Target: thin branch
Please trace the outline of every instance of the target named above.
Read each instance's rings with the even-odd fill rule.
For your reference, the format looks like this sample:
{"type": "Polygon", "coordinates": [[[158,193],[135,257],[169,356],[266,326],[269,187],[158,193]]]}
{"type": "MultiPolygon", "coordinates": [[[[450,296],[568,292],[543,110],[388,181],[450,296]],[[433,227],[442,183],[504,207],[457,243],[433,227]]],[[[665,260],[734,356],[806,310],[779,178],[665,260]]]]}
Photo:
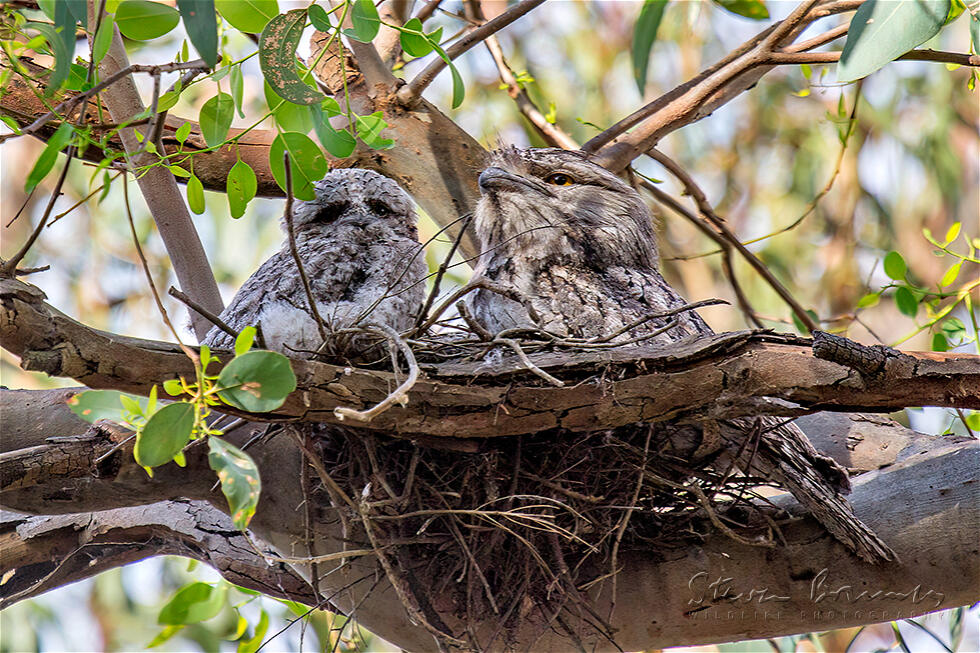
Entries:
{"type": "MultiPolygon", "coordinates": [[[[839,61],[842,53],[838,51],[830,52],[796,52],[787,51],[770,53],[759,65],[782,64],[815,64],[834,63],[839,61]]],[[[913,50],[898,57],[897,60],[906,60],[948,63],[971,67],[980,67],[980,55],[923,49],[924,50],[913,50]]]]}
{"type": "MultiPolygon", "coordinates": [[[[396,344],[406,360],[409,372],[405,380],[383,400],[367,411],[360,411],[344,407],[336,407],[333,412],[336,418],[341,421],[348,419],[366,423],[387,410],[396,403],[404,405],[407,403],[407,394],[417,382],[419,374],[419,367],[411,349],[402,337],[388,326],[380,324],[366,326],[365,328],[384,334],[392,343],[396,344]]],[[[392,361],[393,369],[397,370],[397,358],[392,354],[392,361]]]]}
{"type": "MultiPolygon", "coordinates": [[[[497,67],[499,76],[502,82],[507,88],[508,95],[514,100],[518,109],[547,144],[564,149],[575,150],[579,148],[578,143],[560,127],[548,121],[523,87],[517,80],[512,69],[507,62],[502,49],[496,35],[490,35],[485,39],[485,44],[497,67]]],[[[485,17],[480,2],[471,2],[464,5],[465,10],[481,23],[485,22],[485,17]]]]}
{"type": "MultiPolygon", "coordinates": [[[[545,0],[523,0],[498,16],[470,32],[446,50],[447,57],[451,62],[489,36],[494,34],[504,28],[542,4],[545,0]]],[[[422,93],[435,78],[448,64],[440,58],[436,58],[407,84],[400,89],[397,94],[398,100],[405,105],[411,105],[415,103],[422,93]]]]}
{"type": "MultiPolygon", "coordinates": [[[[745,259],[767,282],[791,309],[803,325],[811,332],[820,327],[778,279],[772,273],[765,264],[746,247],[728,227],[724,220],[715,213],[702,190],[688,173],[672,159],[656,149],[650,149],[649,155],[664,166],[670,173],[682,183],[686,191],[694,200],[701,214],[745,259]]],[[[642,185],[654,186],[645,180],[641,180],[642,185]]]]}
{"type": "Polygon", "coordinates": [[[322,342],[326,342],[330,336],[323,319],[320,314],[312,290],[308,276],[297,248],[292,214],[293,200],[291,167],[288,153],[283,154],[286,200],[284,212],[284,220],[286,224],[289,247],[291,254],[296,265],[302,282],[309,307],[310,314],[315,320],[320,337],[322,342]]]}
{"type": "Polygon", "coordinates": [[[544,380],[557,387],[564,387],[565,383],[544,371],[530,360],[526,353],[517,341],[513,339],[497,337],[492,342],[492,344],[498,344],[510,347],[518,357],[521,363],[525,368],[544,380]]]}
{"type": "Polygon", "coordinates": [[[41,219],[28,239],[18,252],[0,266],[0,276],[7,277],[12,277],[16,275],[17,267],[33,245],[46,225],[57,200],[61,195],[61,190],[64,184],[68,170],[74,157],[75,149],[74,145],[69,145],[66,151],[67,158],[49,200],[41,219]]]}
{"type": "Polygon", "coordinates": [[[168,64],[156,65],[131,64],[121,69],[90,89],[65,100],[57,105],[53,109],[22,129],[20,134],[12,134],[0,135],[0,144],[13,137],[28,134],[32,134],[52,120],[70,112],[74,107],[97,94],[124,78],[136,72],[152,73],[155,77],[164,72],[170,72],[178,70],[208,70],[207,66],[201,59],[190,62],[176,62],[168,64]]]}
{"type": "Polygon", "coordinates": [[[784,52],[805,52],[833,41],[848,33],[850,26],[850,22],[848,21],[814,37],[789,46],[783,49],[784,52]]]}
{"type": "MultiPolygon", "coordinates": [[[[171,286],[168,290],[168,294],[176,299],[211,322],[214,325],[234,339],[236,339],[239,334],[218,316],[212,313],[175,287],[171,286]]],[[[265,347],[260,342],[261,348],[265,347]]]]}

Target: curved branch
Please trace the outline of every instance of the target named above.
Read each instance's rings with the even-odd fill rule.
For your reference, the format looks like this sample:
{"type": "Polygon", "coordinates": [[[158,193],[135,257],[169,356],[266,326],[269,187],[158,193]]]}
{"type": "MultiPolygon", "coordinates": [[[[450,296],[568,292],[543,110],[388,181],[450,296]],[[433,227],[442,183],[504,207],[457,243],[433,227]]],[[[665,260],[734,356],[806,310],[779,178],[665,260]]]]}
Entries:
{"type": "MultiPolygon", "coordinates": [[[[494,18],[468,33],[446,50],[446,54],[449,60],[454,60],[489,36],[496,33],[542,4],[545,0],[523,0],[494,18]]],[[[407,106],[412,105],[435,78],[448,64],[440,58],[436,58],[408,83],[399,90],[397,94],[398,100],[407,106]]]]}
{"type": "Polygon", "coordinates": [[[272,564],[255,550],[227,516],[204,503],[189,501],[170,501],[151,506],[58,516],[30,516],[8,512],[0,512],[0,547],[9,576],[6,580],[0,608],[116,567],[158,555],[177,555],[199,560],[216,569],[230,582],[272,596],[314,605],[317,601],[308,583],[283,564],[272,564]]]}
{"type": "MultiPolygon", "coordinates": [[[[565,381],[566,387],[533,387],[536,378],[510,356],[500,364],[470,363],[421,364],[424,377],[409,391],[407,406],[392,408],[365,426],[398,436],[485,437],[531,433],[552,428],[586,431],[663,419],[773,415],[797,415],[816,410],[847,411],[887,411],[920,404],[980,409],[980,356],[950,353],[903,353],[878,347],[860,348],[856,354],[838,346],[824,347],[824,360],[814,355],[807,339],[766,333],[735,332],[702,339],[668,350],[651,346],[593,351],[541,351],[528,356],[537,367],[565,381]],[[842,354],[841,363],[825,359],[836,351],[842,354]]],[[[147,394],[153,385],[191,372],[190,362],[175,345],[124,337],[91,329],[45,305],[41,291],[18,280],[1,280],[0,285],[0,345],[21,357],[21,367],[73,378],[88,386],[147,394]]],[[[310,421],[338,423],[333,411],[338,406],[368,407],[384,399],[398,382],[392,373],[293,360],[299,386],[280,409],[268,414],[245,414],[230,407],[225,411],[262,421],[310,421]]]]}

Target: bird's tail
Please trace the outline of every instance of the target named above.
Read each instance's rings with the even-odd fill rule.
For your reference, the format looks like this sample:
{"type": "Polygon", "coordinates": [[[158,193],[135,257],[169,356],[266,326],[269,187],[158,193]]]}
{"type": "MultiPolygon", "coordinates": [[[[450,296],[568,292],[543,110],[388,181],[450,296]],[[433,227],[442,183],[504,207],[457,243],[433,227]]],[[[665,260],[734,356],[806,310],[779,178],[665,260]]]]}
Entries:
{"type": "Polygon", "coordinates": [[[834,461],[817,453],[799,426],[771,417],[761,417],[761,424],[749,419],[727,420],[722,426],[723,433],[732,445],[744,443],[745,438],[756,428],[759,435],[757,446],[740,447],[743,453],[741,460],[779,483],[797,499],[827,531],[861,558],[871,563],[897,561],[897,555],[869,527],[859,520],[843,495],[850,490],[847,472],[834,461]]]}

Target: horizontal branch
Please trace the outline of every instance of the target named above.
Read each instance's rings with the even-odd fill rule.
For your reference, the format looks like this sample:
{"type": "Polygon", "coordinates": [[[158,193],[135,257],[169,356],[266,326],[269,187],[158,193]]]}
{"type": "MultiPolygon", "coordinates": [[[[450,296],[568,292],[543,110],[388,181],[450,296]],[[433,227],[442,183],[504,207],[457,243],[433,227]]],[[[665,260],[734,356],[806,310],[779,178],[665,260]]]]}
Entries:
{"type": "Polygon", "coordinates": [[[146,507],[128,508],[60,516],[31,516],[8,512],[0,512],[0,545],[7,574],[0,610],[17,602],[126,564],[158,555],[178,555],[201,561],[217,570],[231,583],[276,597],[315,605],[316,601],[307,582],[282,564],[270,565],[235,527],[227,516],[201,502],[170,501],[146,507]]]}
{"type": "MultiPolygon", "coordinates": [[[[480,144],[431,103],[420,99],[409,112],[384,94],[368,97],[368,90],[363,90],[361,113],[382,110],[389,125],[383,135],[397,140],[399,147],[381,152],[360,147],[347,159],[328,158],[331,168],[358,166],[375,170],[396,180],[437,224],[446,228],[450,238],[456,234],[458,218],[471,211],[479,196],[475,173],[484,166],[486,151],[480,144]]],[[[239,158],[252,168],[257,177],[257,195],[264,197],[284,197],[269,166],[269,149],[277,134],[274,130],[231,128],[227,138],[235,142],[214,150],[208,148],[197,123],[167,114],[162,134],[163,149],[170,156],[181,150],[193,159],[194,172],[206,189],[225,193],[228,173],[239,158]],[[193,128],[182,146],[173,135],[185,122],[193,128]]],[[[0,114],[10,116],[21,126],[29,125],[48,111],[28,84],[17,76],[12,76],[0,98],[0,114]]],[[[104,151],[93,145],[85,149],[84,158],[97,163],[104,158],[121,156],[124,148],[118,136],[108,139],[108,148],[104,151]]],[[[471,227],[459,246],[466,258],[475,258],[479,252],[471,227]]],[[[41,127],[34,135],[43,140],[49,138],[57,125],[52,121],[41,127]]],[[[25,61],[34,76],[42,76],[46,69],[25,61]]],[[[100,113],[90,101],[89,122],[100,113]]],[[[178,156],[169,161],[189,167],[189,163],[178,156]]]]}
{"type": "MultiPolygon", "coordinates": [[[[469,363],[421,364],[425,376],[410,390],[406,407],[394,407],[363,426],[401,436],[484,437],[530,433],[552,428],[589,431],[639,422],[679,418],[728,417],[756,415],[797,415],[816,410],[880,412],[921,405],[980,408],[980,356],[951,353],[903,353],[866,347],[868,356],[881,355],[879,368],[850,351],[842,364],[814,356],[808,339],[765,333],[737,332],[712,336],[666,350],[661,347],[542,352],[529,355],[534,365],[565,382],[565,387],[539,387],[538,380],[508,353],[501,364],[469,363]]],[[[114,335],[86,327],[45,304],[39,289],[14,279],[0,281],[0,345],[21,358],[22,368],[73,378],[92,388],[112,388],[144,395],[166,379],[192,375],[190,362],[175,345],[114,335]]],[[[393,373],[293,360],[298,388],[275,413],[247,416],[259,421],[309,421],[338,423],[333,409],[342,406],[363,410],[383,400],[398,383],[393,373]]],[[[228,413],[244,414],[229,407],[228,413]]]]}
{"type": "MultiPolygon", "coordinates": [[[[973,67],[980,67],[980,55],[922,49],[924,50],[913,50],[900,56],[897,60],[925,61],[947,63],[973,67]]],[[[842,54],[841,50],[831,52],[775,52],[770,54],[766,63],[781,64],[813,64],[834,63],[839,61],[842,54]]]]}

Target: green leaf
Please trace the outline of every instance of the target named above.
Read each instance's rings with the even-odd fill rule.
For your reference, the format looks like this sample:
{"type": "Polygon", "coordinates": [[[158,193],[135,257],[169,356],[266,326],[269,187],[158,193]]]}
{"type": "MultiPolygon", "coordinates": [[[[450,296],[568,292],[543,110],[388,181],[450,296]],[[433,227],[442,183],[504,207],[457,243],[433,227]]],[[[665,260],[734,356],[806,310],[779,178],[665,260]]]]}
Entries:
{"type": "Polygon", "coordinates": [[[257,178],[252,168],[242,160],[238,160],[229,171],[226,184],[226,190],[231,216],[239,219],[244,213],[249,202],[255,197],[257,190],[257,178]]]}
{"type": "Polygon", "coordinates": [[[124,421],[122,413],[123,405],[121,399],[127,397],[137,402],[143,410],[147,404],[147,399],[112,390],[87,390],[76,394],[67,400],[67,404],[72,412],[82,419],[90,423],[94,423],[102,418],[118,422],[124,421]]]}
{"type": "Polygon", "coordinates": [[[306,21],[306,9],[295,9],[275,17],[266,25],[259,39],[259,61],[264,78],[279,96],[293,103],[307,105],[322,102],[325,96],[321,93],[309,87],[299,76],[296,69],[296,52],[306,21]]]}
{"type": "Polygon", "coordinates": [[[903,286],[898,288],[895,293],[894,298],[896,305],[901,313],[909,317],[915,317],[918,311],[918,302],[914,295],[908,288],[903,286]]]}
{"type": "Polygon", "coordinates": [[[199,178],[195,175],[191,175],[188,179],[186,186],[187,201],[189,209],[195,214],[200,215],[204,213],[206,208],[205,202],[203,185],[199,178]]]}
{"type": "Polygon", "coordinates": [[[880,293],[870,293],[863,296],[857,303],[857,308],[865,308],[873,306],[878,304],[880,297],[880,293]]]}
{"type": "Polygon", "coordinates": [[[176,140],[180,143],[184,143],[190,134],[192,129],[192,123],[188,122],[185,122],[177,129],[174,135],[176,140]]]}
{"type": "Polygon", "coordinates": [[[286,357],[276,352],[257,350],[237,356],[222,369],[217,382],[219,390],[218,395],[228,404],[247,411],[258,413],[274,410],[282,405],[287,396],[296,389],[296,378],[286,357]]]}
{"type": "Polygon", "coordinates": [[[884,263],[884,270],[887,276],[894,280],[904,280],[907,272],[907,266],[901,254],[896,251],[891,251],[885,256],[884,263]]]}
{"type": "Polygon", "coordinates": [[[188,35],[193,45],[207,65],[212,69],[217,65],[218,57],[218,42],[216,12],[214,0],[177,0],[177,5],[188,35]]]}
{"type": "Polygon", "coordinates": [[[160,112],[167,111],[177,104],[178,100],[180,99],[181,89],[174,89],[176,90],[164,92],[159,98],[157,105],[157,111],[160,112]]]}
{"type": "Polygon", "coordinates": [[[178,402],[163,407],[150,418],[137,436],[134,448],[134,457],[141,466],[153,468],[168,463],[177,455],[190,439],[195,421],[195,407],[192,403],[178,402]]]}
{"type": "MultiPolygon", "coordinates": [[[[232,444],[212,436],[208,438],[209,450],[209,465],[216,473],[229,506],[230,515],[236,527],[244,531],[256,509],[261,494],[261,483],[257,466],[249,455],[232,444]]],[[[251,352],[251,354],[266,353],[272,352],[251,352]]]]}
{"type": "Polygon", "coordinates": [[[198,623],[216,617],[224,606],[227,592],[227,585],[220,583],[215,586],[201,582],[194,582],[180,589],[161,610],[158,616],[158,624],[163,625],[182,625],[198,623]]]}
{"type": "Polygon", "coordinates": [[[183,626],[167,626],[160,631],[146,646],[146,648],[153,648],[166,642],[183,629],[183,626]]]}
{"type": "Polygon", "coordinates": [[[257,331],[256,327],[248,326],[241,330],[235,340],[234,349],[236,356],[240,356],[248,352],[252,347],[257,331]]]}
{"type": "Polygon", "coordinates": [[[410,55],[414,57],[421,57],[426,55],[433,51],[433,46],[429,39],[423,32],[423,25],[419,19],[414,17],[405,23],[402,30],[400,30],[400,40],[403,50],[410,55]]]}
{"type": "Polygon", "coordinates": [[[350,14],[353,29],[344,30],[344,34],[351,38],[363,42],[371,42],[377,34],[380,28],[380,18],[377,10],[372,0],[354,0],[350,14]]]}
{"type": "Polygon", "coordinates": [[[768,10],[763,0],[712,0],[718,5],[730,12],[745,17],[756,20],[764,20],[770,17],[768,10]]]}
{"type": "Polygon", "coordinates": [[[311,23],[315,29],[324,32],[330,32],[333,28],[327,11],[320,6],[315,4],[313,4],[308,7],[308,15],[311,23]]]}
{"type": "Polygon", "coordinates": [[[645,93],[645,88],[650,54],[668,0],[645,0],[633,29],[632,48],[632,61],[634,77],[641,95],[645,93]]]}
{"type": "Polygon", "coordinates": [[[277,136],[269,148],[270,167],[277,184],[285,190],[285,169],[283,155],[288,152],[291,165],[293,193],[296,198],[311,201],[316,198],[313,184],[323,178],[328,169],[328,164],[319,147],[306,135],[295,132],[283,132],[277,136]]]}
{"type": "Polygon", "coordinates": [[[46,85],[44,92],[45,96],[50,96],[60,89],[69,74],[73,47],[74,29],[70,30],[72,41],[67,42],[54,26],[44,23],[29,22],[24,25],[24,29],[34,29],[43,35],[55,57],[55,65],[46,85]]]}
{"type": "Polygon", "coordinates": [[[921,0],[903,1],[871,0],[860,5],[852,18],[847,38],[837,68],[837,77],[840,82],[855,81],[879,69],[884,65],[926,41],[939,32],[950,9],[950,0],[921,0]]]}
{"type": "Polygon", "coordinates": [[[947,245],[956,239],[960,233],[961,229],[961,222],[956,222],[947,230],[945,237],[945,243],[947,245]]]}
{"type": "Polygon", "coordinates": [[[391,139],[386,139],[380,136],[380,132],[389,126],[382,116],[382,112],[378,111],[367,116],[357,116],[356,121],[356,125],[358,136],[362,140],[369,146],[375,149],[386,149],[392,147],[395,142],[391,139]]]}
{"type": "Polygon", "coordinates": [[[233,98],[226,93],[220,92],[208,100],[203,106],[200,112],[199,121],[202,134],[208,146],[213,147],[223,142],[226,137],[232,121],[235,107],[233,98]]]}
{"type": "Polygon", "coordinates": [[[225,20],[238,30],[247,33],[261,33],[270,20],[279,14],[279,10],[277,0],[215,0],[215,6],[225,20]]]}
{"type": "Polygon", "coordinates": [[[135,40],[150,40],[161,36],[171,31],[179,23],[180,15],[178,11],[167,5],[147,0],[125,0],[119,4],[115,14],[115,21],[121,33],[128,38],[135,40]]]}
{"type": "Polygon", "coordinates": [[[966,337],[966,329],[963,322],[959,319],[954,317],[948,319],[943,322],[940,328],[946,336],[948,340],[957,341],[966,337]]]}
{"type": "Polygon", "coordinates": [[[183,393],[183,389],[179,379],[168,379],[163,382],[164,391],[170,396],[177,397],[183,393]]]}
{"type": "Polygon", "coordinates": [[[261,611],[259,622],[256,626],[252,637],[246,640],[240,641],[236,653],[256,653],[262,644],[268,629],[269,621],[268,613],[263,608],[261,611]]]}
{"type": "Polygon", "coordinates": [[[191,175],[191,173],[185,169],[177,165],[170,165],[166,166],[176,177],[189,178],[191,175]]]}
{"type": "Polygon", "coordinates": [[[100,63],[106,55],[111,44],[114,31],[115,21],[114,17],[110,14],[103,14],[102,18],[93,40],[93,57],[95,65],[100,63]]]}
{"type": "Polygon", "coordinates": [[[951,285],[956,279],[961,269],[963,261],[961,260],[953,264],[945,273],[939,283],[939,287],[945,287],[951,285]]]}
{"type": "Polygon", "coordinates": [[[980,12],[976,13],[970,13],[969,27],[971,36],[973,53],[977,54],[980,53],[980,12]]]}
{"type": "Polygon", "coordinates": [[[329,122],[320,105],[311,105],[310,109],[313,115],[314,128],[318,138],[326,150],[334,157],[343,158],[350,156],[356,147],[356,140],[348,131],[335,129],[329,122]]]}
{"type": "Polygon", "coordinates": [[[57,159],[57,155],[68,145],[74,132],[74,128],[70,123],[66,122],[61,124],[48,141],[28,175],[25,184],[25,193],[31,193],[50,171],[57,159]]]}
{"type": "Polygon", "coordinates": [[[234,100],[235,106],[240,118],[245,118],[243,107],[244,83],[243,75],[241,69],[241,63],[231,67],[230,75],[229,79],[231,88],[231,93],[234,100]]]}
{"type": "Polygon", "coordinates": [[[284,131],[297,132],[307,134],[313,127],[313,119],[310,111],[316,104],[307,106],[294,104],[279,97],[268,83],[264,83],[263,86],[265,99],[269,107],[273,112],[276,122],[284,131]]]}
{"type": "MultiPolygon", "coordinates": [[[[808,334],[809,330],[805,324],[800,319],[794,312],[792,318],[794,325],[800,333],[808,334]]],[[[819,324],[819,318],[815,311],[806,308],[805,313],[810,316],[814,323],[819,324]]]]}
{"type": "Polygon", "coordinates": [[[945,337],[942,333],[935,333],[933,335],[931,347],[933,351],[943,352],[948,351],[949,347],[948,343],[945,337]]]}

